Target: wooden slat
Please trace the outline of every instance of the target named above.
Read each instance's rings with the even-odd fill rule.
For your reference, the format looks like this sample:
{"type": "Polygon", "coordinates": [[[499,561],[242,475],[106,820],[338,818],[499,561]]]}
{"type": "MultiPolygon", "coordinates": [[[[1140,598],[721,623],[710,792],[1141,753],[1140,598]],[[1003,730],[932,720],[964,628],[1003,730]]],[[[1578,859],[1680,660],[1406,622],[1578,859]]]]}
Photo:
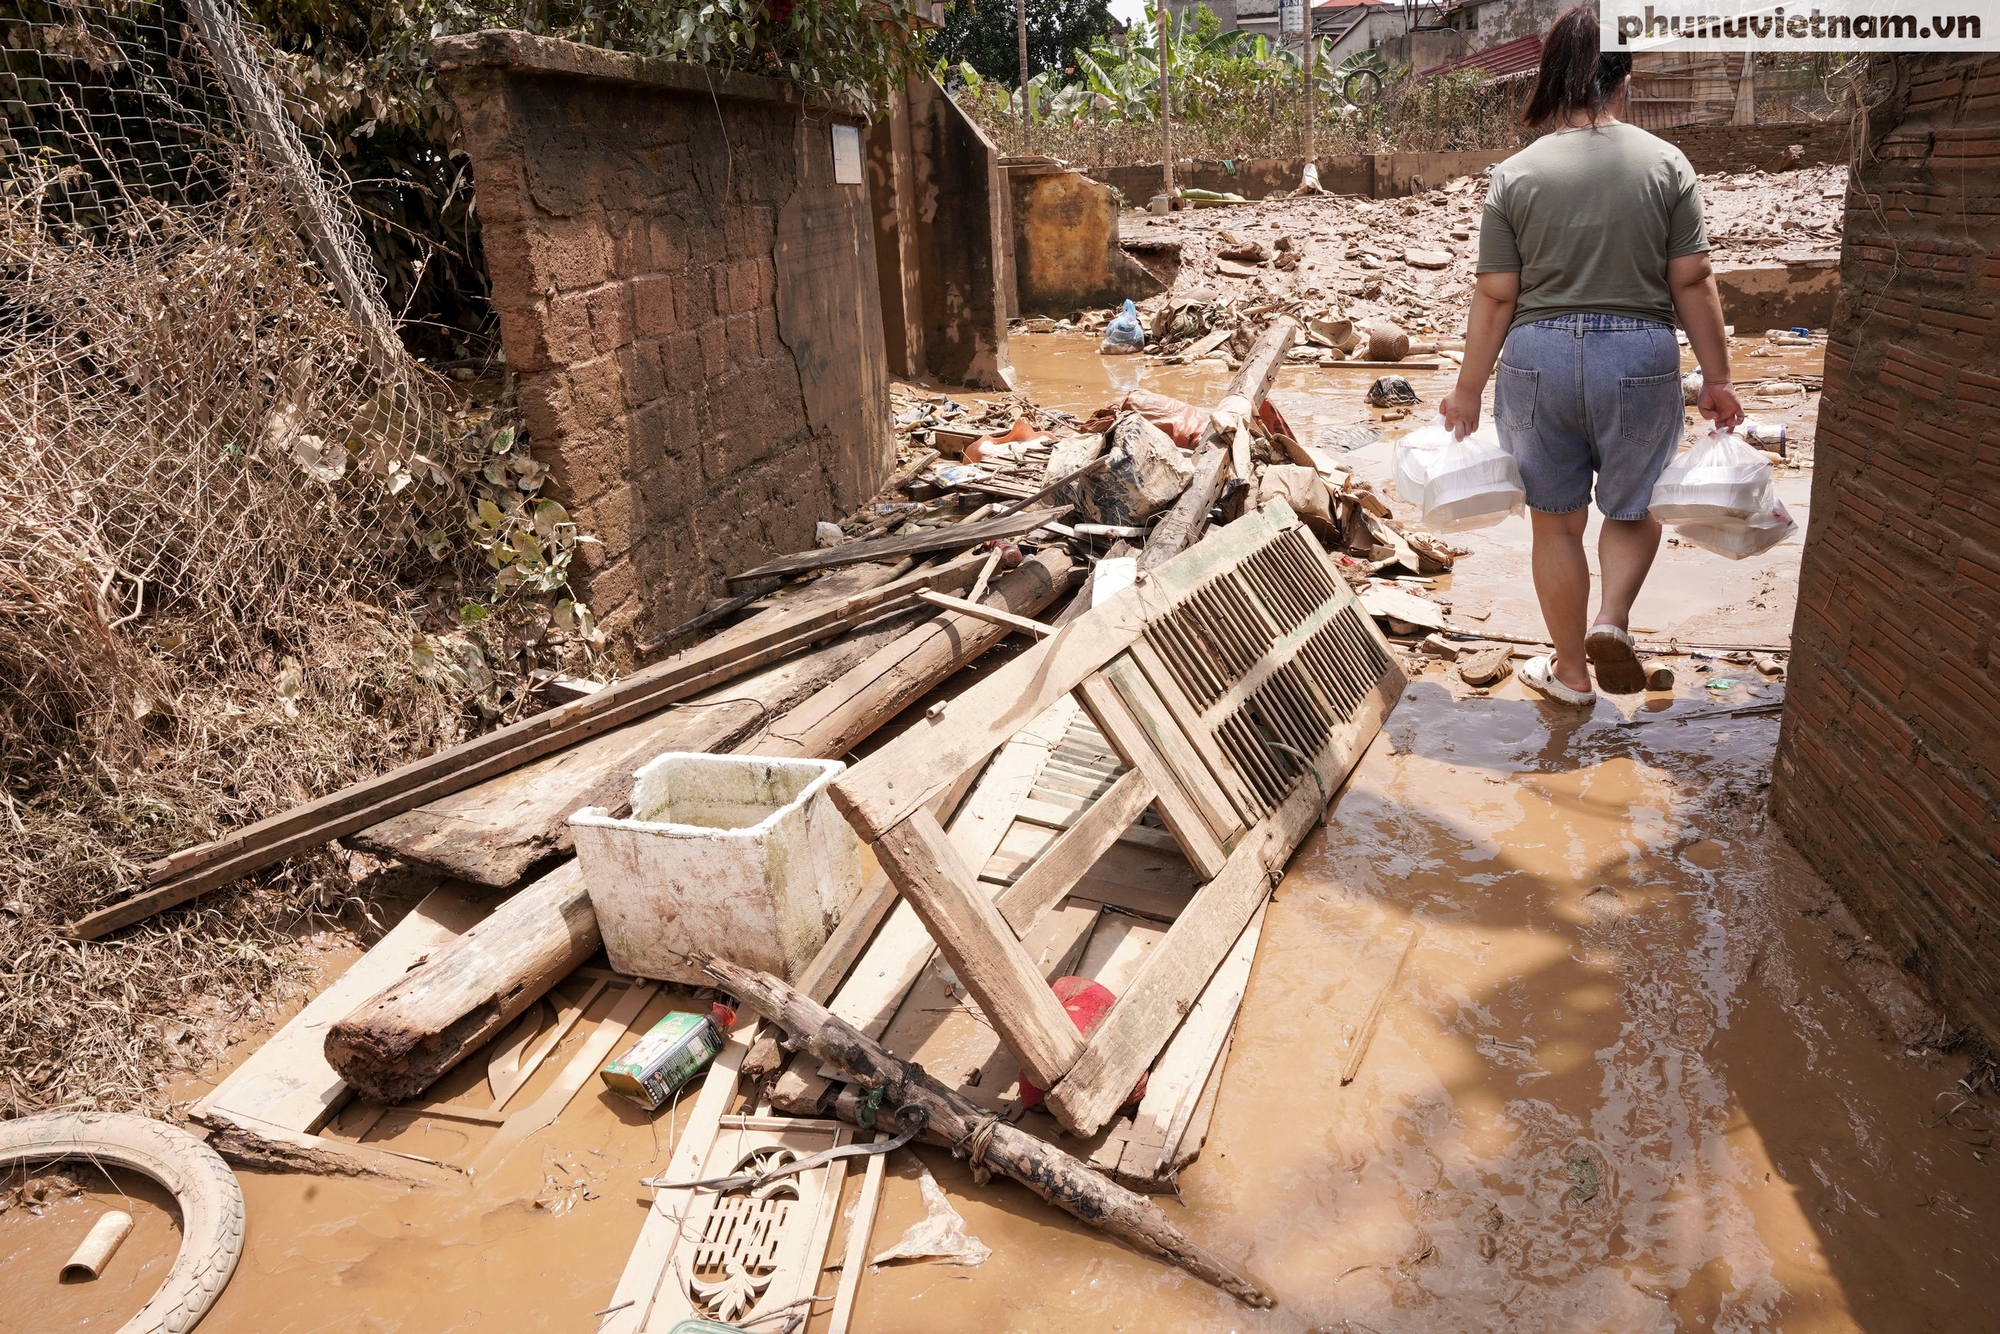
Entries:
{"type": "Polygon", "coordinates": [[[868,1158],[858,1196],[850,1216],[840,1276],[826,1334],[850,1334],[860,1279],[867,1262],[867,1251],[879,1205],[888,1154],[876,1154],[868,1158]]]}
{"type": "Polygon", "coordinates": [[[795,553],[728,577],[734,583],[769,577],[939,551],[968,549],[988,541],[1023,534],[1067,513],[1068,505],[1055,508],[1027,511],[971,523],[962,523],[901,535],[844,543],[835,547],[795,553]]]}
{"type": "Polygon", "coordinates": [[[473,1173],[478,1176],[492,1171],[516,1145],[556,1121],[573,1097],[590,1081],[618,1043],[625,1039],[644,1008],[660,988],[649,981],[628,986],[605,1019],[580,1045],[549,1087],[534,1102],[509,1117],[475,1159],[473,1173]]]}
{"type": "MultiPolygon", "coordinates": [[[[1088,808],[1087,802],[1071,807],[1036,798],[1024,799],[1017,814],[1017,820],[1064,831],[1073,826],[1088,808]]],[[[1179,853],[1179,849],[1170,834],[1159,828],[1135,824],[1120,833],[1118,841],[1151,850],[1179,853]]]]}
{"type": "Polygon", "coordinates": [[[877,854],[894,884],[922,918],[936,944],[1024,1068],[1045,1087],[1053,1086],[1083,1052],[1083,1040],[1010,927],[965,866],[934,819],[921,808],[877,841],[877,854]]]}
{"type": "Polygon", "coordinates": [[[1202,813],[1218,841],[1226,847],[1246,825],[1229,794],[1218,781],[1208,752],[1216,751],[1211,736],[1196,722],[1190,730],[1185,721],[1172,714],[1128,654],[1118,657],[1108,664],[1103,676],[1111,682],[1133,717],[1174,773],[1181,786],[1202,813]],[[1210,743],[1206,750],[1192,742],[1190,731],[1202,734],[1210,743]]]}
{"type": "Polygon", "coordinates": [[[917,596],[917,600],[933,607],[958,613],[1028,634],[1033,638],[1042,638],[1054,633],[1054,628],[1047,624],[994,607],[924,589],[917,596]]]}
{"type": "Polygon", "coordinates": [[[1229,858],[1202,811],[1182,788],[1171,766],[1163,759],[1125,705],[1115,688],[1101,676],[1094,676],[1079,685],[1078,694],[1095,722],[1117,748],[1128,767],[1140,771],[1154,790],[1153,805],[1198,874],[1207,880],[1220,872],[1229,858]]]}
{"type": "Polygon", "coordinates": [[[798,651],[928,587],[956,587],[976,576],[977,558],[970,557],[946,567],[924,571],[775,623],[763,636],[722,649],[699,646],[566,704],[512,724],[170,856],[147,870],[154,883],[147,890],[72,922],[66,930],[77,939],[92,939],[212,890],[300,851],[359,830],[639,718],[798,651]]]}
{"type": "Polygon", "coordinates": [[[1024,934],[1040,917],[1063,898],[1153,800],[1153,790],[1141,772],[1127,771],[1073,826],[1055,839],[1030,868],[996,898],[996,906],[1016,934],[1024,934]]]}
{"type": "Polygon", "coordinates": [[[1245,823],[1256,822],[1259,808],[1243,777],[1227,759],[1215,741],[1212,729],[1202,723],[1202,712],[1188,700],[1157,651],[1144,637],[1134,642],[1128,652],[1168,714],[1178,722],[1187,739],[1203,757],[1210,772],[1227,795],[1232,805],[1245,823]]]}

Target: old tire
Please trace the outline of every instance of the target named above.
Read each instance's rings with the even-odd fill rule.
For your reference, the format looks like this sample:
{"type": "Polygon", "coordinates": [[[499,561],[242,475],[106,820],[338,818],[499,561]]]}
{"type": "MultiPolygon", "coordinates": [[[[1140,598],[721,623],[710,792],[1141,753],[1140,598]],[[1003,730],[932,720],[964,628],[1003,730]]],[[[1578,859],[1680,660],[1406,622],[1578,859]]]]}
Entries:
{"type": "Polygon", "coordinates": [[[192,1134],[166,1123],[128,1114],[87,1112],[47,1114],[0,1122],[0,1168],[27,1162],[47,1162],[72,1157],[129,1168],[153,1178],[175,1194],[181,1210],[183,1242],[172,1268],[151,1301],[120,1329],[120,1334],[180,1334],[193,1329],[221,1293],[238,1262],[244,1242],[245,1203],[234,1174],[215,1151],[192,1134]]]}

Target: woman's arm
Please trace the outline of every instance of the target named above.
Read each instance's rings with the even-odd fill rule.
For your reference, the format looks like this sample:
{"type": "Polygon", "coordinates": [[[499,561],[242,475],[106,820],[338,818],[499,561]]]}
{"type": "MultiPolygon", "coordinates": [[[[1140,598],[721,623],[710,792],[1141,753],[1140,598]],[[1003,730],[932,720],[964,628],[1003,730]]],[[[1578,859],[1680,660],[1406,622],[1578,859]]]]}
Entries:
{"type": "Polygon", "coordinates": [[[1723,312],[1708,253],[1700,252],[1669,259],[1667,273],[1672,300],[1702,373],[1704,383],[1698,402],[1699,411],[1720,429],[1729,429],[1741,423],[1745,415],[1732,386],[1723,312]]]}
{"type": "Polygon", "coordinates": [[[1499,357],[1520,291],[1519,272],[1486,272],[1477,276],[1469,317],[1464,359],[1455,387],[1442,400],[1439,408],[1448,427],[1461,439],[1478,428],[1483,390],[1499,357]]]}

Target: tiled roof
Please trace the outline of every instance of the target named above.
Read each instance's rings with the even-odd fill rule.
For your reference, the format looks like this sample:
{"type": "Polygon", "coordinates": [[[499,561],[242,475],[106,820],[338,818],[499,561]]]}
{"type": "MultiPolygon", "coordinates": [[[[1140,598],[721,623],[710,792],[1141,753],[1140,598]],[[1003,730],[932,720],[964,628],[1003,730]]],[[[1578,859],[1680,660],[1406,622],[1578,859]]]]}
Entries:
{"type": "Polygon", "coordinates": [[[1542,45],[1540,36],[1532,34],[1444,63],[1419,72],[1417,78],[1427,78],[1469,70],[1478,70],[1496,78],[1537,70],[1540,64],[1542,45]]]}

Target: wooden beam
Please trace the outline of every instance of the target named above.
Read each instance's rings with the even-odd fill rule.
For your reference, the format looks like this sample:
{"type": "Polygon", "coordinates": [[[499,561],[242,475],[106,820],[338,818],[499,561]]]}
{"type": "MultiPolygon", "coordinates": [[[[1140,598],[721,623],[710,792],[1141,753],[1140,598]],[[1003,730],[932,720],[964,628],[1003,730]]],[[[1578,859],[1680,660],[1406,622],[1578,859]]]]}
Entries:
{"type": "Polygon", "coordinates": [[[956,587],[976,576],[977,557],[922,572],[779,622],[754,641],[717,649],[702,645],[566,704],[444,750],[173,855],[147,869],[152,887],[71,923],[66,930],[76,939],[91,940],[226,884],[305,849],[360,830],[415,807],[637,719],[806,648],[932,586],[956,587]]]}
{"type": "Polygon", "coordinates": [[[893,883],[922,919],[936,945],[1023,1067],[1042,1087],[1052,1087],[1084,1051],[1083,1040],[1031,958],[928,812],[920,809],[876,841],[876,852],[893,883]]]}
{"type": "Polygon", "coordinates": [[[1231,447],[1239,420],[1254,414],[1266,396],[1272,380],[1296,334],[1297,324],[1283,315],[1266,328],[1225,390],[1224,401],[1238,397],[1246,403],[1239,416],[1219,415],[1205,431],[1193,461],[1194,478],[1164,519],[1154,526],[1140,559],[1141,570],[1155,569],[1179,554],[1199,535],[1229,473],[1231,447]]]}
{"type": "Polygon", "coordinates": [[[1025,935],[1038,919],[1063,898],[1143,812],[1154,796],[1153,788],[1141,772],[1129,769],[1038,857],[1028,870],[997,897],[996,905],[1016,935],[1025,935]]]}
{"type": "Polygon", "coordinates": [[[995,539],[1019,536],[1060,517],[1069,510],[1068,505],[1049,509],[1012,513],[971,523],[963,523],[878,539],[843,543],[835,547],[795,553],[728,577],[731,583],[859,563],[939,551],[964,550],[995,539]]]}

